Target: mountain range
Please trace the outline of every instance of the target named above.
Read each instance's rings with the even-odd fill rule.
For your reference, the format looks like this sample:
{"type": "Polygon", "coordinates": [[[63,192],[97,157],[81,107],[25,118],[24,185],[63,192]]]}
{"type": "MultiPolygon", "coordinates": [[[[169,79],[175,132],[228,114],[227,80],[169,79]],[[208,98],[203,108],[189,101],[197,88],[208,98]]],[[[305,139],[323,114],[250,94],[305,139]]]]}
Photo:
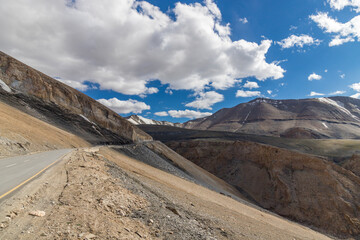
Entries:
{"type": "MultiPolygon", "coordinates": [[[[47,172],[40,176],[0,204],[0,216],[7,220],[0,223],[0,236],[9,239],[37,239],[42,236],[53,239],[83,238],[174,239],[326,239],[329,238],[308,228],[341,238],[360,237],[360,184],[359,159],[360,139],[299,139],[304,138],[356,138],[359,134],[359,100],[342,97],[296,100],[286,100],[256,99],[229,109],[223,109],[208,117],[179,124],[151,120],[138,116],[131,116],[127,120],[88,96],[0,52],[0,157],[12,161],[8,157],[67,148],[70,152],[47,172]],[[28,214],[35,209],[44,210],[45,215],[34,220],[28,214]],[[33,193],[23,192],[27,189],[33,193]]],[[[14,170],[19,171],[16,164],[9,164],[14,170]]]]}
{"type": "MultiPolygon", "coordinates": [[[[234,107],[222,109],[210,116],[189,121],[182,124],[176,124],[176,126],[191,129],[221,131],[272,136],[279,136],[289,138],[302,138],[322,139],[326,138],[347,139],[355,139],[360,137],[360,100],[348,97],[331,97],[327,98],[319,98],[288,100],[276,100],[263,98],[259,98],[246,103],[242,103],[234,107]]],[[[153,124],[150,120],[138,124],[153,124]]],[[[172,126],[168,122],[164,125],[172,126]]],[[[160,125],[161,121],[155,124],[160,125]]]]}

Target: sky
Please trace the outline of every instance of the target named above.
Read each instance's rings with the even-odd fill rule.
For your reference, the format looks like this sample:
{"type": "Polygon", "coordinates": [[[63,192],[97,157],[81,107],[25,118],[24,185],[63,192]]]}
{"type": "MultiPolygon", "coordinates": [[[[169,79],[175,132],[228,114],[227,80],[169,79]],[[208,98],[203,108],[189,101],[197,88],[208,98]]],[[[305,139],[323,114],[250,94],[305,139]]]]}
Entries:
{"type": "Polygon", "coordinates": [[[149,0],[145,1],[127,0],[18,0],[14,1],[0,0],[0,27],[2,31],[0,39],[0,50],[60,81],[77,89],[124,116],[135,114],[151,119],[181,122],[210,115],[222,108],[229,108],[241,103],[260,97],[276,99],[293,99],[336,96],[360,97],[360,0],[231,0],[179,1],[149,0]]]}

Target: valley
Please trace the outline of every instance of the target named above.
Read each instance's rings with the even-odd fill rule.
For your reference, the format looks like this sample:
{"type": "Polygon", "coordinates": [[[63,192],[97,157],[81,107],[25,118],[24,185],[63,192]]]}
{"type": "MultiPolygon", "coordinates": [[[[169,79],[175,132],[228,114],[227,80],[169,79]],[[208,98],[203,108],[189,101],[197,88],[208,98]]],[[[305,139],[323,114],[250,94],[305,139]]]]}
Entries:
{"type": "MultiPolygon", "coordinates": [[[[46,156],[55,150],[70,152],[45,171],[34,170],[27,178],[26,182],[0,200],[0,235],[2,239],[160,239],[322,239],[358,237],[360,232],[359,216],[360,186],[358,154],[360,143],[358,139],[329,139],[330,134],[317,132],[317,136],[327,136],[320,139],[277,136],[248,133],[190,129],[182,125],[149,121],[144,118],[137,118],[145,124],[133,124],[91,98],[27,66],[5,54],[0,54],[0,76],[2,83],[0,90],[0,160],[10,166],[17,163],[8,163],[11,156],[46,156]]],[[[333,113],[347,126],[351,120],[338,112],[333,113]]]]}

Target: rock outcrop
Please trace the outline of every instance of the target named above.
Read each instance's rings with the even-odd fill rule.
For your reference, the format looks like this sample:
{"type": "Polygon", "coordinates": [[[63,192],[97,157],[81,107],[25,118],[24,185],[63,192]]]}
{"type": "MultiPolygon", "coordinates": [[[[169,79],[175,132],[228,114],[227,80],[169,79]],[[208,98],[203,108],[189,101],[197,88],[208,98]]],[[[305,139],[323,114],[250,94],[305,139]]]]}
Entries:
{"type": "Polygon", "coordinates": [[[360,178],[350,171],[326,160],[312,156],[252,142],[241,141],[192,140],[194,141],[170,142],[167,145],[186,158],[238,188],[243,194],[261,206],[286,217],[319,229],[322,231],[342,237],[360,237],[360,178]]]}
{"type": "MultiPolygon", "coordinates": [[[[49,108],[60,108],[60,110],[69,114],[76,115],[86,121],[91,122],[98,132],[101,137],[103,129],[109,131],[123,139],[122,141],[136,141],[152,140],[150,136],[142,131],[114,112],[88,96],[50,77],[1,52],[0,53],[0,79],[9,87],[11,91],[5,91],[3,87],[1,95],[15,95],[21,101],[34,101],[40,101],[41,105],[45,108],[49,105],[49,108]]],[[[117,139],[113,135],[110,139],[117,139]]]]}

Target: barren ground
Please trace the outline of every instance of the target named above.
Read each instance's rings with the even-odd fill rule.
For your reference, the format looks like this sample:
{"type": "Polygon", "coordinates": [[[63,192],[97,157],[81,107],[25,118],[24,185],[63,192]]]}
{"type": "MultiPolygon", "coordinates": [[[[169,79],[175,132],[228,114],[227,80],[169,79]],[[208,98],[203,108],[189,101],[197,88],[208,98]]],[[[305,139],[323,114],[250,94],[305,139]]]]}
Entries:
{"type": "Polygon", "coordinates": [[[87,148],[74,151],[66,156],[61,162],[23,188],[11,197],[0,203],[0,239],[7,239],[188,239],[330,239],[325,236],[307,228],[242,204],[232,199],[154,168],[122,155],[117,152],[107,148],[98,149],[94,148],[87,148]],[[42,217],[30,216],[29,212],[34,210],[45,211],[46,215],[42,217]]]}
{"type": "Polygon", "coordinates": [[[70,133],[53,126],[18,110],[10,106],[0,102],[0,158],[9,156],[13,156],[35,152],[40,151],[52,150],[56,149],[69,148],[91,146],[86,141],[70,133]]]}

